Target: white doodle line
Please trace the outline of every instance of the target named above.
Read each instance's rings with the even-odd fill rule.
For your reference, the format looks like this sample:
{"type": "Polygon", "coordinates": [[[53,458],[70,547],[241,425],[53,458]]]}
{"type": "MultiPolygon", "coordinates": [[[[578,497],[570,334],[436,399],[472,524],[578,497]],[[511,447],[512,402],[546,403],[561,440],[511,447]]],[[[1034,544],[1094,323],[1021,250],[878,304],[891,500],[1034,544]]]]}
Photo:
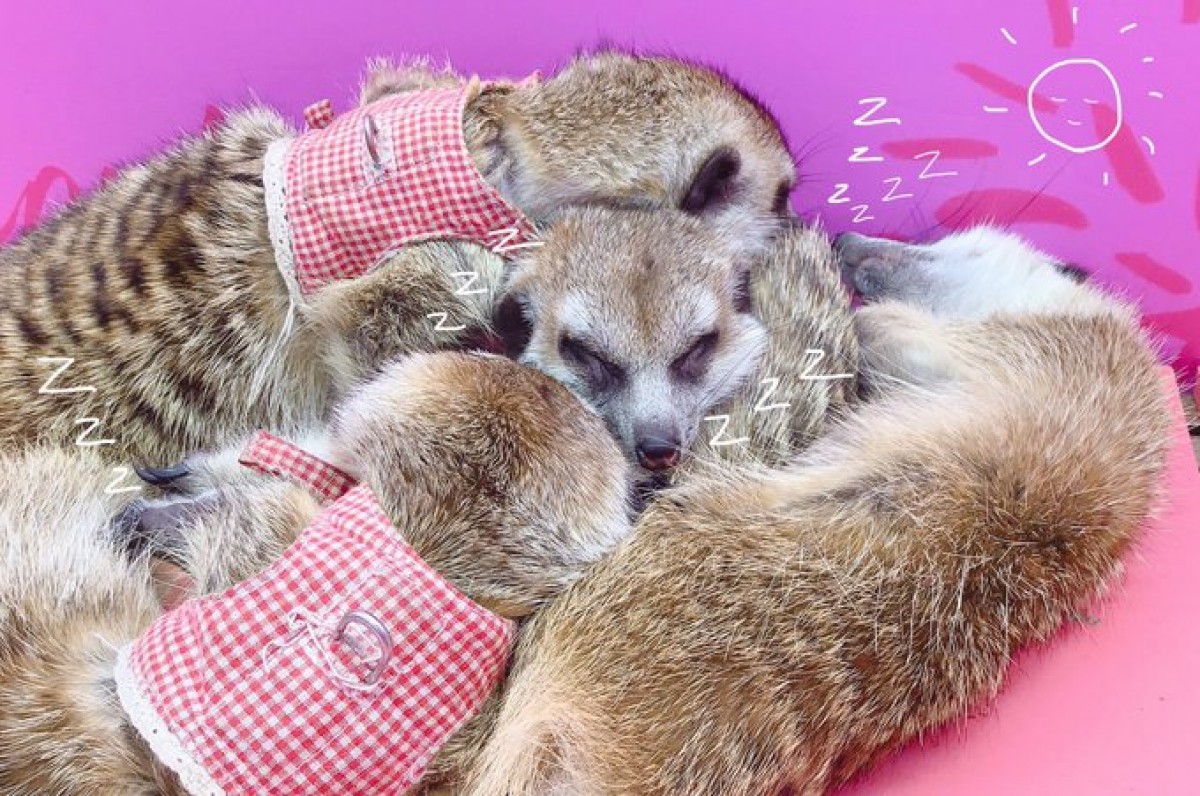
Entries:
{"type": "MultiPolygon", "coordinates": [[[[44,364],[52,364],[56,363],[61,364],[38,390],[39,395],[93,394],[98,389],[93,385],[74,387],[51,387],[53,383],[74,364],[74,357],[38,357],[37,362],[44,364]]],[[[87,439],[102,422],[99,418],[88,416],[77,419],[74,424],[86,426],[76,439],[75,445],[82,448],[103,446],[116,444],[117,440],[113,438],[87,439]]],[[[141,485],[133,485],[116,489],[116,484],[133,474],[131,468],[123,466],[114,466],[111,471],[116,475],[103,492],[110,495],[142,490],[141,485]]]]}
{"type": "Polygon", "coordinates": [[[1028,114],[1036,130],[1046,141],[1070,152],[1080,154],[1098,150],[1108,145],[1117,135],[1122,127],[1124,110],[1121,92],[1115,77],[1105,64],[1093,58],[1072,58],[1055,62],[1041,71],[1030,84],[1027,90],[1026,103],[1028,114]],[[1096,67],[1110,81],[1116,101],[1115,106],[1116,118],[1111,130],[1100,142],[1082,146],[1070,144],[1050,134],[1041,123],[1034,104],[1034,100],[1037,87],[1046,77],[1057,70],[1070,65],[1087,65],[1096,67]]]}
{"type": "MultiPolygon", "coordinates": [[[[806,349],[805,353],[810,359],[800,377],[800,381],[827,381],[853,378],[855,373],[813,374],[814,369],[825,359],[827,352],[822,349],[806,349]]],[[[766,377],[758,383],[764,388],[751,413],[756,414],[772,411],[790,409],[791,402],[766,403],[778,389],[780,381],[777,377],[766,377]]],[[[709,447],[722,447],[744,443],[750,440],[749,436],[725,438],[730,421],[730,414],[708,415],[703,418],[703,422],[720,423],[719,427],[709,441],[709,447]]]]}

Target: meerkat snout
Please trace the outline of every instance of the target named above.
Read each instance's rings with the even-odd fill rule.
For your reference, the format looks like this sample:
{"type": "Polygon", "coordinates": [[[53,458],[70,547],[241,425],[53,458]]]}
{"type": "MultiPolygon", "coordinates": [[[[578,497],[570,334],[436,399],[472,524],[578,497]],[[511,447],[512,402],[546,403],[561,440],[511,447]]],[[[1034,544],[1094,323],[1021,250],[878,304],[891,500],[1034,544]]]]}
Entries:
{"type": "Polygon", "coordinates": [[[628,532],[630,525],[627,465],[620,449],[607,432],[603,420],[552,378],[505,358],[491,355],[442,353],[409,356],[391,365],[343,406],[334,423],[334,444],[340,464],[371,485],[396,527],[424,559],[476,601],[510,618],[521,618],[558,593],[604,555],[628,532]]]}
{"type": "Polygon", "coordinates": [[[639,464],[649,471],[658,472],[672,469],[680,462],[682,439],[676,428],[662,429],[638,430],[636,438],[636,452],[639,464]]]}

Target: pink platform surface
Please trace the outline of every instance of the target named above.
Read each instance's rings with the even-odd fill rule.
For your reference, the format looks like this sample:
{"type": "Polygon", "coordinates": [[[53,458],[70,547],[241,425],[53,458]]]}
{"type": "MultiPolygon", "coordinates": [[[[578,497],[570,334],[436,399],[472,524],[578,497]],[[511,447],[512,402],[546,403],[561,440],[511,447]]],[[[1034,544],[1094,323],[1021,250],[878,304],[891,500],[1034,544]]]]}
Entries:
{"type": "MultiPolygon", "coordinates": [[[[792,197],[795,210],[838,230],[921,238],[985,219],[1008,225],[1140,302],[1182,379],[1191,381],[1200,355],[1200,0],[912,0],[748,0],[734,4],[697,0],[608,0],[601,2],[462,0],[415,1],[211,0],[204,2],[5,0],[0,9],[0,242],[102,179],[115,165],[145,156],[220,115],[217,108],[261,99],[298,121],[304,105],[328,96],[341,111],[349,105],[366,56],[423,53],[485,76],[551,71],[577,50],[603,42],[690,57],[722,67],[775,110],[789,137],[805,178],[792,197]]],[[[1180,425],[1173,463],[1170,505],[1148,534],[1127,580],[1094,627],[1074,628],[1043,650],[1024,656],[999,701],[981,716],[906,752],[848,794],[1200,794],[1192,772],[1200,761],[1200,616],[1200,483],[1180,425]]]]}
{"type": "Polygon", "coordinates": [[[863,780],[843,790],[838,796],[1104,796],[1119,794],[1154,796],[1190,796],[1200,792],[1200,532],[1200,476],[1178,403],[1168,479],[1169,496],[1130,562],[1124,583],[1092,615],[1098,623],[1067,628],[1048,644],[1020,655],[999,698],[960,726],[949,728],[907,749],[863,780]]]}

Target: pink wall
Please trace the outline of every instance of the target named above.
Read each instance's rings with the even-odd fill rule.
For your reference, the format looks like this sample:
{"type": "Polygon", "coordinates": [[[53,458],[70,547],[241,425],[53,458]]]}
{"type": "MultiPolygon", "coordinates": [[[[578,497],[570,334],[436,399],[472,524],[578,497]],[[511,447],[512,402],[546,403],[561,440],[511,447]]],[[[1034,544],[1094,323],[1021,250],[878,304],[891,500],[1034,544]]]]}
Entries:
{"type": "MultiPolygon", "coordinates": [[[[1200,357],[1200,139],[1200,0],[1029,0],[1019,3],[990,0],[718,2],[613,0],[588,6],[545,0],[518,5],[478,0],[340,2],[216,0],[200,3],[5,0],[0,28],[0,241],[79,187],[92,186],[110,165],[146,156],[179,134],[200,128],[210,106],[261,99],[296,117],[305,104],[327,95],[344,109],[367,55],[421,52],[452,59],[461,70],[516,75],[559,65],[575,48],[606,41],[699,58],[724,67],[776,109],[808,178],[794,196],[794,206],[831,227],[911,236],[989,216],[1011,225],[1054,252],[1083,264],[1142,303],[1187,377],[1200,357]],[[1098,59],[1113,73],[1122,98],[1123,125],[1104,148],[1072,154],[1038,132],[1026,109],[1024,90],[1047,66],[1076,57],[1098,59]],[[857,126],[871,96],[888,102],[857,126]],[[932,149],[942,152],[936,164],[911,159],[932,149]]],[[[1132,564],[1128,586],[1098,626],[1066,633],[1051,652],[1028,655],[999,703],[964,729],[941,732],[930,749],[912,748],[852,791],[856,794],[1194,793],[1199,652],[1194,575],[1200,560],[1194,533],[1200,489],[1180,425],[1174,455],[1173,504],[1132,564]]],[[[1039,85],[1034,110],[1047,135],[1082,150],[1100,142],[1113,128],[1114,90],[1096,66],[1070,65],[1054,69],[1039,85]]]]}
{"type": "Polygon", "coordinates": [[[734,4],[616,0],[586,5],[541,0],[519,4],[477,1],[320,3],[302,0],[183,3],[8,0],[0,14],[0,131],[0,241],[76,190],[92,185],[111,165],[148,155],[181,132],[199,129],[209,107],[261,99],[296,117],[306,103],[325,96],[346,107],[366,55],[421,53],[450,58],[460,70],[515,75],[554,68],[578,48],[604,41],[698,58],[725,68],[777,110],[807,179],[794,196],[794,207],[832,227],[911,237],[989,217],[1012,226],[1056,253],[1079,263],[1141,302],[1185,378],[1200,360],[1200,110],[1194,89],[1200,64],[1200,0],[1054,0],[1000,3],[989,0],[745,2],[734,4]],[[1047,68],[1033,101],[1037,126],[1026,107],[1025,88],[1047,68]],[[864,118],[873,97],[887,102],[864,118]]]}

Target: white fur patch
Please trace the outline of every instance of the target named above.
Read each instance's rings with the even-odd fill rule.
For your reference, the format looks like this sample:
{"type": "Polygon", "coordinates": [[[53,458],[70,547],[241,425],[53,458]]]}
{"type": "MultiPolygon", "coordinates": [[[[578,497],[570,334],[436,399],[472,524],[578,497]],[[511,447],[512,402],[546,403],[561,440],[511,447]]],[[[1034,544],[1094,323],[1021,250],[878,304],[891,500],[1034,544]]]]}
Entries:
{"type": "Polygon", "coordinates": [[[1051,311],[1071,315],[1087,315],[1110,312],[1111,304],[1090,288],[1079,284],[1058,270],[1050,257],[1033,248],[1017,235],[986,227],[979,227],[948,237],[922,250],[927,258],[917,265],[934,279],[933,292],[929,299],[930,308],[937,316],[976,321],[997,313],[1025,314],[1051,311]]]}

